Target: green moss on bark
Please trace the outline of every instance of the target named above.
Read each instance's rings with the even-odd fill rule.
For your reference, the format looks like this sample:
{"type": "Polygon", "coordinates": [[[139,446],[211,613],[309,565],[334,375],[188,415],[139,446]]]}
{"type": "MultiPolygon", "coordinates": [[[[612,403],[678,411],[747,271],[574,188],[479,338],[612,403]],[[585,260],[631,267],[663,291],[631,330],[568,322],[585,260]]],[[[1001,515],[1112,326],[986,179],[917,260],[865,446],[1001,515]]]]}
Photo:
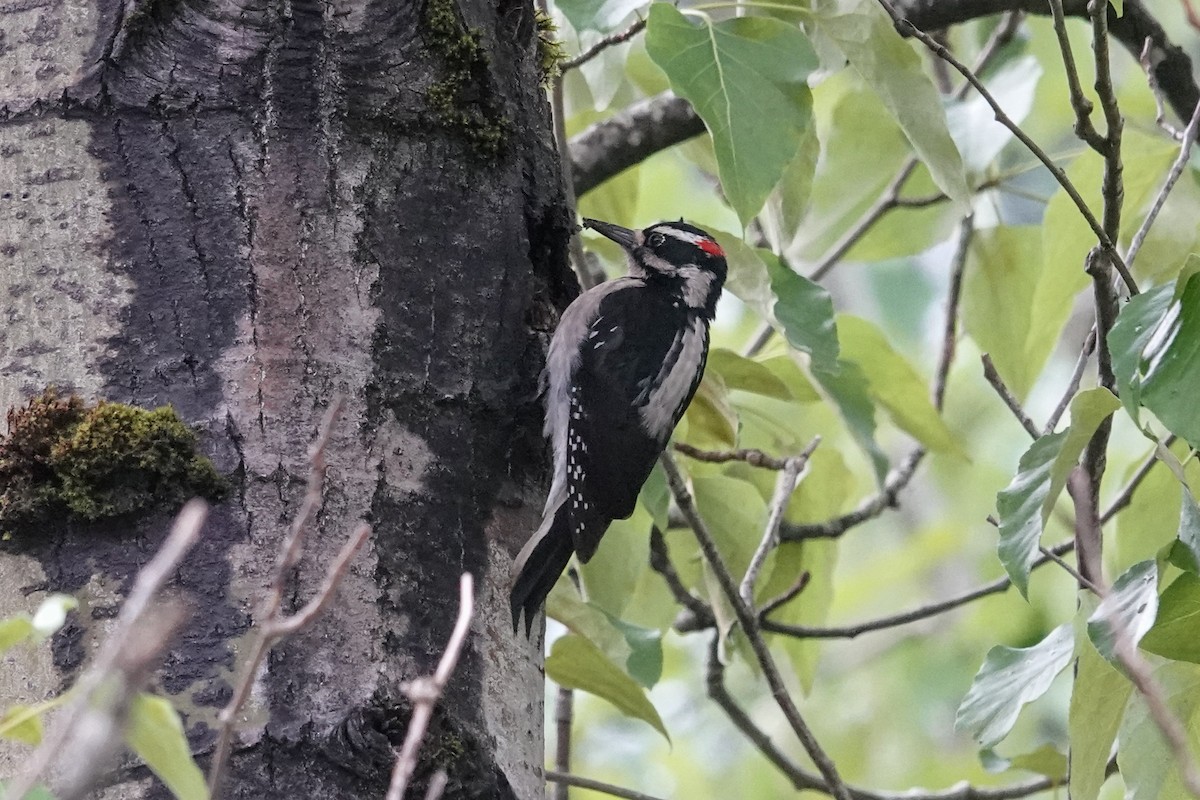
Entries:
{"type": "Polygon", "coordinates": [[[428,48],[443,64],[443,76],[428,88],[426,103],[440,123],[465,138],[479,154],[492,158],[499,156],[504,149],[510,122],[500,111],[489,76],[490,60],[480,32],[467,26],[462,18],[454,0],[427,0],[424,17],[425,38],[428,48]]]}
{"type": "Polygon", "coordinates": [[[8,434],[0,440],[0,527],[8,531],[39,528],[41,524],[69,518],[93,522],[177,505],[194,495],[217,500],[227,487],[209,459],[198,453],[196,433],[168,405],[152,410],[102,401],[90,406],[74,395],[62,397],[52,387],[22,407],[8,411],[8,434]]]}

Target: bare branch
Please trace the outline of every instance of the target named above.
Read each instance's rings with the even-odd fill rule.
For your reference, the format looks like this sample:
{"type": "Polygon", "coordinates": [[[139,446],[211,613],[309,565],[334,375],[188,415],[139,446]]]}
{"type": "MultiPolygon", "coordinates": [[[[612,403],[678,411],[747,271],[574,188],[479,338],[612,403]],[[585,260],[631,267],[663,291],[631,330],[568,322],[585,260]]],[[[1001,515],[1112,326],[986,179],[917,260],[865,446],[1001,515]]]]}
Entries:
{"type": "Polygon", "coordinates": [[[908,19],[901,15],[889,0],[879,0],[880,4],[886,9],[900,31],[916,38],[938,56],[952,65],[979,93],[991,108],[996,121],[1005,126],[1045,166],[1071,199],[1111,259],[1113,265],[1123,277],[1131,294],[1138,294],[1138,288],[1127,268],[1116,252],[1115,243],[1095,216],[1066,174],[1026,132],[1011,119],[975,74],[943,46],[908,19]]]}
{"type": "MultiPolygon", "coordinates": [[[[1100,516],[1101,524],[1106,523],[1119,512],[1131,503],[1134,493],[1158,462],[1156,452],[1152,451],[1150,455],[1131,479],[1126,486],[1121,489],[1105,511],[1100,516]]],[[[1162,446],[1169,447],[1176,439],[1175,435],[1171,434],[1162,442],[1162,446]]]]}
{"type": "Polygon", "coordinates": [[[1180,151],[1152,204],[1150,210],[1132,239],[1125,259],[1131,268],[1150,229],[1164,205],[1168,196],[1187,165],[1192,145],[1196,141],[1198,128],[1200,128],[1200,103],[1198,103],[1183,133],[1180,151]]]}
{"type": "MultiPolygon", "coordinates": [[[[986,596],[1004,592],[1012,585],[1009,577],[1003,577],[952,598],[932,603],[904,612],[851,625],[831,627],[812,627],[791,625],[764,619],[762,627],[765,631],[802,638],[853,638],[866,633],[901,626],[943,614],[986,596]]],[[[1047,549],[1056,556],[1074,550],[1075,541],[1071,540],[1047,549]]],[[[1030,569],[1036,569],[1051,562],[1044,556],[1034,562],[1030,569]]]]}
{"type": "Polygon", "coordinates": [[[88,792],[104,764],[115,752],[129,703],[145,683],[155,663],[186,618],[186,610],[181,604],[159,601],[159,593],[198,538],[207,514],[207,504],[194,498],[180,510],[171,531],[153,558],[140,570],[118,616],[113,632],[106,638],[94,663],[75,688],[76,697],[7,789],[10,800],[20,800],[35,785],[53,761],[68,752],[71,756],[59,797],[79,797],[88,792]]]}
{"type": "Polygon", "coordinates": [[[559,787],[573,786],[628,800],[660,800],[654,796],[610,784],[576,775],[555,770],[546,770],[545,779],[549,782],[557,783],[559,787]]]}
{"type": "Polygon", "coordinates": [[[474,599],[472,575],[463,573],[460,583],[460,605],[457,619],[446,648],[433,676],[417,678],[405,686],[405,691],[412,702],[413,709],[406,735],[395,764],[385,800],[402,800],[417,763],[417,755],[435,706],[456,666],[470,628],[474,599]]]}
{"type": "Polygon", "coordinates": [[[1096,342],[1096,329],[1094,325],[1085,339],[1070,380],[1058,404],[1048,419],[1042,431],[1043,436],[1052,433],[1065,413],[1078,390],[1085,369],[1088,361],[1095,348],[1096,342]]]}
{"type": "Polygon", "coordinates": [[[588,128],[571,139],[569,149],[574,179],[573,184],[576,195],[581,196],[604,181],[637,164],[655,153],[703,133],[706,127],[687,101],[668,92],[633,104],[611,117],[588,128]]]}
{"type": "MultiPolygon", "coordinates": [[[[564,774],[570,773],[571,765],[571,746],[574,694],[572,689],[560,686],[557,691],[555,705],[556,738],[555,759],[555,771],[564,774]]],[[[554,789],[554,800],[569,800],[567,783],[558,783],[554,789]]]]}
{"type": "Polygon", "coordinates": [[[715,623],[715,618],[711,608],[691,593],[683,583],[671,562],[662,531],[656,525],[651,529],[650,544],[650,566],[663,577],[677,602],[694,616],[698,627],[712,627],[715,623]]]}
{"type": "Polygon", "coordinates": [[[231,750],[233,732],[237,715],[249,696],[256,675],[264,657],[279,640],[304,628],[316,619],[334,594],[354,555],[370,535],[371,528],[364,524],[358,526],[327,572],[321,587],[311,600],[293,616],[284,615],[281,611],[287,580],[302,554],[305,530],[321,505],[325,468],[324,454],[343,401],[339,396],[334,398],[324,416],[316,439],[309,453],[310,468],[304,498],[281,545],[268,590],[258,612],[258,631],[250,646],[249,656],[236,683],[230,700],[218,715],[219,726],[208,777],[209,795],[217,797],[231,750]]]}
{"type": "Polygon", "coordinates": [[[562,62],[560,66],[561,71],[565,72],[578,67],[594,58],[609,47],[628,41],[644,29],[647,21],[643,18],[639,18],[623,31],[605,37],[574,58],[562,62]]]}
{"type": "Polygon", "coordinates": [[[832,794],[839,800],[853,800],[832,761],[817,741],[795,704],[784,682],[774,659],[761,634],[757,618],[741,600],[737,587],[706,525],[700,515],[681,474],[669,453],[664,453],[660,460],[667,474],[668,482],[677,505],[688,520],[702,551],[727,599],[731,605],[771,690],[771,694],[807,753],[824,778],[832,794]]]}
{"type": "Polygon", "coordinates": [[[1020,403],[1008,388],[996,369],[994,364],[989,355],[985,353],[981,357],[985,378],[1022,426],[1032,438],[1036,439],[1040,435],[1037,428],[1025,412],[1020,403]]]}
{"type": "Polygon", "coordinates": [[[755,584],[770,552],[779,545],[779,528],[792,494],[795,489],[801,473],[804,469],[812,453],[820,443],[820,437],[816,437],[798,456],[785,459],[785,466],[778,476],[773,497],[769,507],[768,521],[759,545],[751,559],[739,589],[740,596],[748,609],[754,610],[754,592],[755,584]]]}
{"type": "Polygon", "coordinates": [[[804,591],[811,579],[811,573],[806,570],[800,574],[796,581],[782,594],[765,602],[758,611],[760,622],[769,614],[789,603],[804,591]]]}
{"type": "Polygon", "coordinates": [[[756,449],[742,449],[731,451],[707,451],[682,442],[677,442],[673,446],[676,451],[695,460],[710,463],[727,463],[731,461],[741,461],[756,467],[774,470],[784,470],[787,466],[789,459],[775,457],[756,449]]]}

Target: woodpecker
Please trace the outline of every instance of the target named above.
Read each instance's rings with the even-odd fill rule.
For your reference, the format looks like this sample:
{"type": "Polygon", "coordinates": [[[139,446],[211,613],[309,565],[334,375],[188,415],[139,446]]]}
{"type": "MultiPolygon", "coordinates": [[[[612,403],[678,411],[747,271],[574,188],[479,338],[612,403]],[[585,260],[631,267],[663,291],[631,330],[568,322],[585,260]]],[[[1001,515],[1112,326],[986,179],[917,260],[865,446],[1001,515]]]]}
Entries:
{"type": "Polygon", "coordinates": [[[544,432],[553,448],[553,477],[541,524],[516,558],[510,599],[515,633],[523,610],[529,636],[534,617],[574,552],[586,564],[612,521],[630,517],[641,488],[701,382],[709,344],[709,328],[728,271],[724,251],[709,233],[684,222],[662,222],[639,231],[587,218],[583,224],[624,247],[628,258],[628,275],[591,288],[569,304],[552,338],[542,379],[546,395],[544,432]]]}

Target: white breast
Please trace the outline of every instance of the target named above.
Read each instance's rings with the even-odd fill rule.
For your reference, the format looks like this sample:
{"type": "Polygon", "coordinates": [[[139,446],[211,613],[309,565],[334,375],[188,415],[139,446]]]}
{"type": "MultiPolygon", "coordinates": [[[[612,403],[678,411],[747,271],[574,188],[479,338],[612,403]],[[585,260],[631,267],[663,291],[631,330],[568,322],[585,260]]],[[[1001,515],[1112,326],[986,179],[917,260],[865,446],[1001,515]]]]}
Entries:
{"type": "Polygon", "coordinates": [[[641,409],[642,424],[647,433],[664,442],[672,432],[675,414],[686,398],[696,376],[696,370],[707,347],[708,335],[707,322],[698,316],[683,333],[678,357],[659,374],[655,387],[650,393],[647,404],[641,409]]]}

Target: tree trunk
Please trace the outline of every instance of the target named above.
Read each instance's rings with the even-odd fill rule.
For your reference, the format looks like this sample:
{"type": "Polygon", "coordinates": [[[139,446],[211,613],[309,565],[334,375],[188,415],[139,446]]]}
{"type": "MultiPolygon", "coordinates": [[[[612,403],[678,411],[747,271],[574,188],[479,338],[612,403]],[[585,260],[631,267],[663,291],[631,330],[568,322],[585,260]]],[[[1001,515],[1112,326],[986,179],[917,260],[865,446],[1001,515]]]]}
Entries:
{"type": "MultiPolygon", "coordinates": [[[[201,446],[232,485],[178,575],[178,590],[196,611],[157,680],[181,710],[203,767],[216,716],[246,655],[254,606],[269,579],[278,543],[303,494],[307,452],[324,409],[337,393],[348,398],[328,450],[325,501],[286,601],[295,609],[310,597],[357,520],[368,519],[375,532],[316,626],[277,647],[265,664],[239,734],[225,797],[382,797],[395,743],[408,722],[401,682],[433,670],[455,618],[460,572],[473,572],[479,585],[472,636],[424,748],[426,769],[449,768],[449,798],[542,797],[542,695],[539,643],[512,636],[505,591],[511,557],[536,522],[545,469],[535,382],[551,322],[572,288],[564,263],[568,225],[538,70],[537,33],[529,0],[248,1],[222,0],[20,0],[0,5],[0,291],[8,312],[0,340],[0,403],[9,408],[51,384],[93,397],[151,407],[168,403],[201,432],[201,446]]],[[[0,665],[0,699],[30,701],[62,690],[94,649],[134,577],[170,524],[166,514],[94,523],[66,520],[10,536],[0,557],[0,605],[30,609],[47,590],[74,593],[83,604],[44,659],[34,650],[0,665]]],[[[144,769],[130,763],[104,797],[163,796],[144,769]]],[[[3,774],[27,751],[8,747],[3,774]]]]}

